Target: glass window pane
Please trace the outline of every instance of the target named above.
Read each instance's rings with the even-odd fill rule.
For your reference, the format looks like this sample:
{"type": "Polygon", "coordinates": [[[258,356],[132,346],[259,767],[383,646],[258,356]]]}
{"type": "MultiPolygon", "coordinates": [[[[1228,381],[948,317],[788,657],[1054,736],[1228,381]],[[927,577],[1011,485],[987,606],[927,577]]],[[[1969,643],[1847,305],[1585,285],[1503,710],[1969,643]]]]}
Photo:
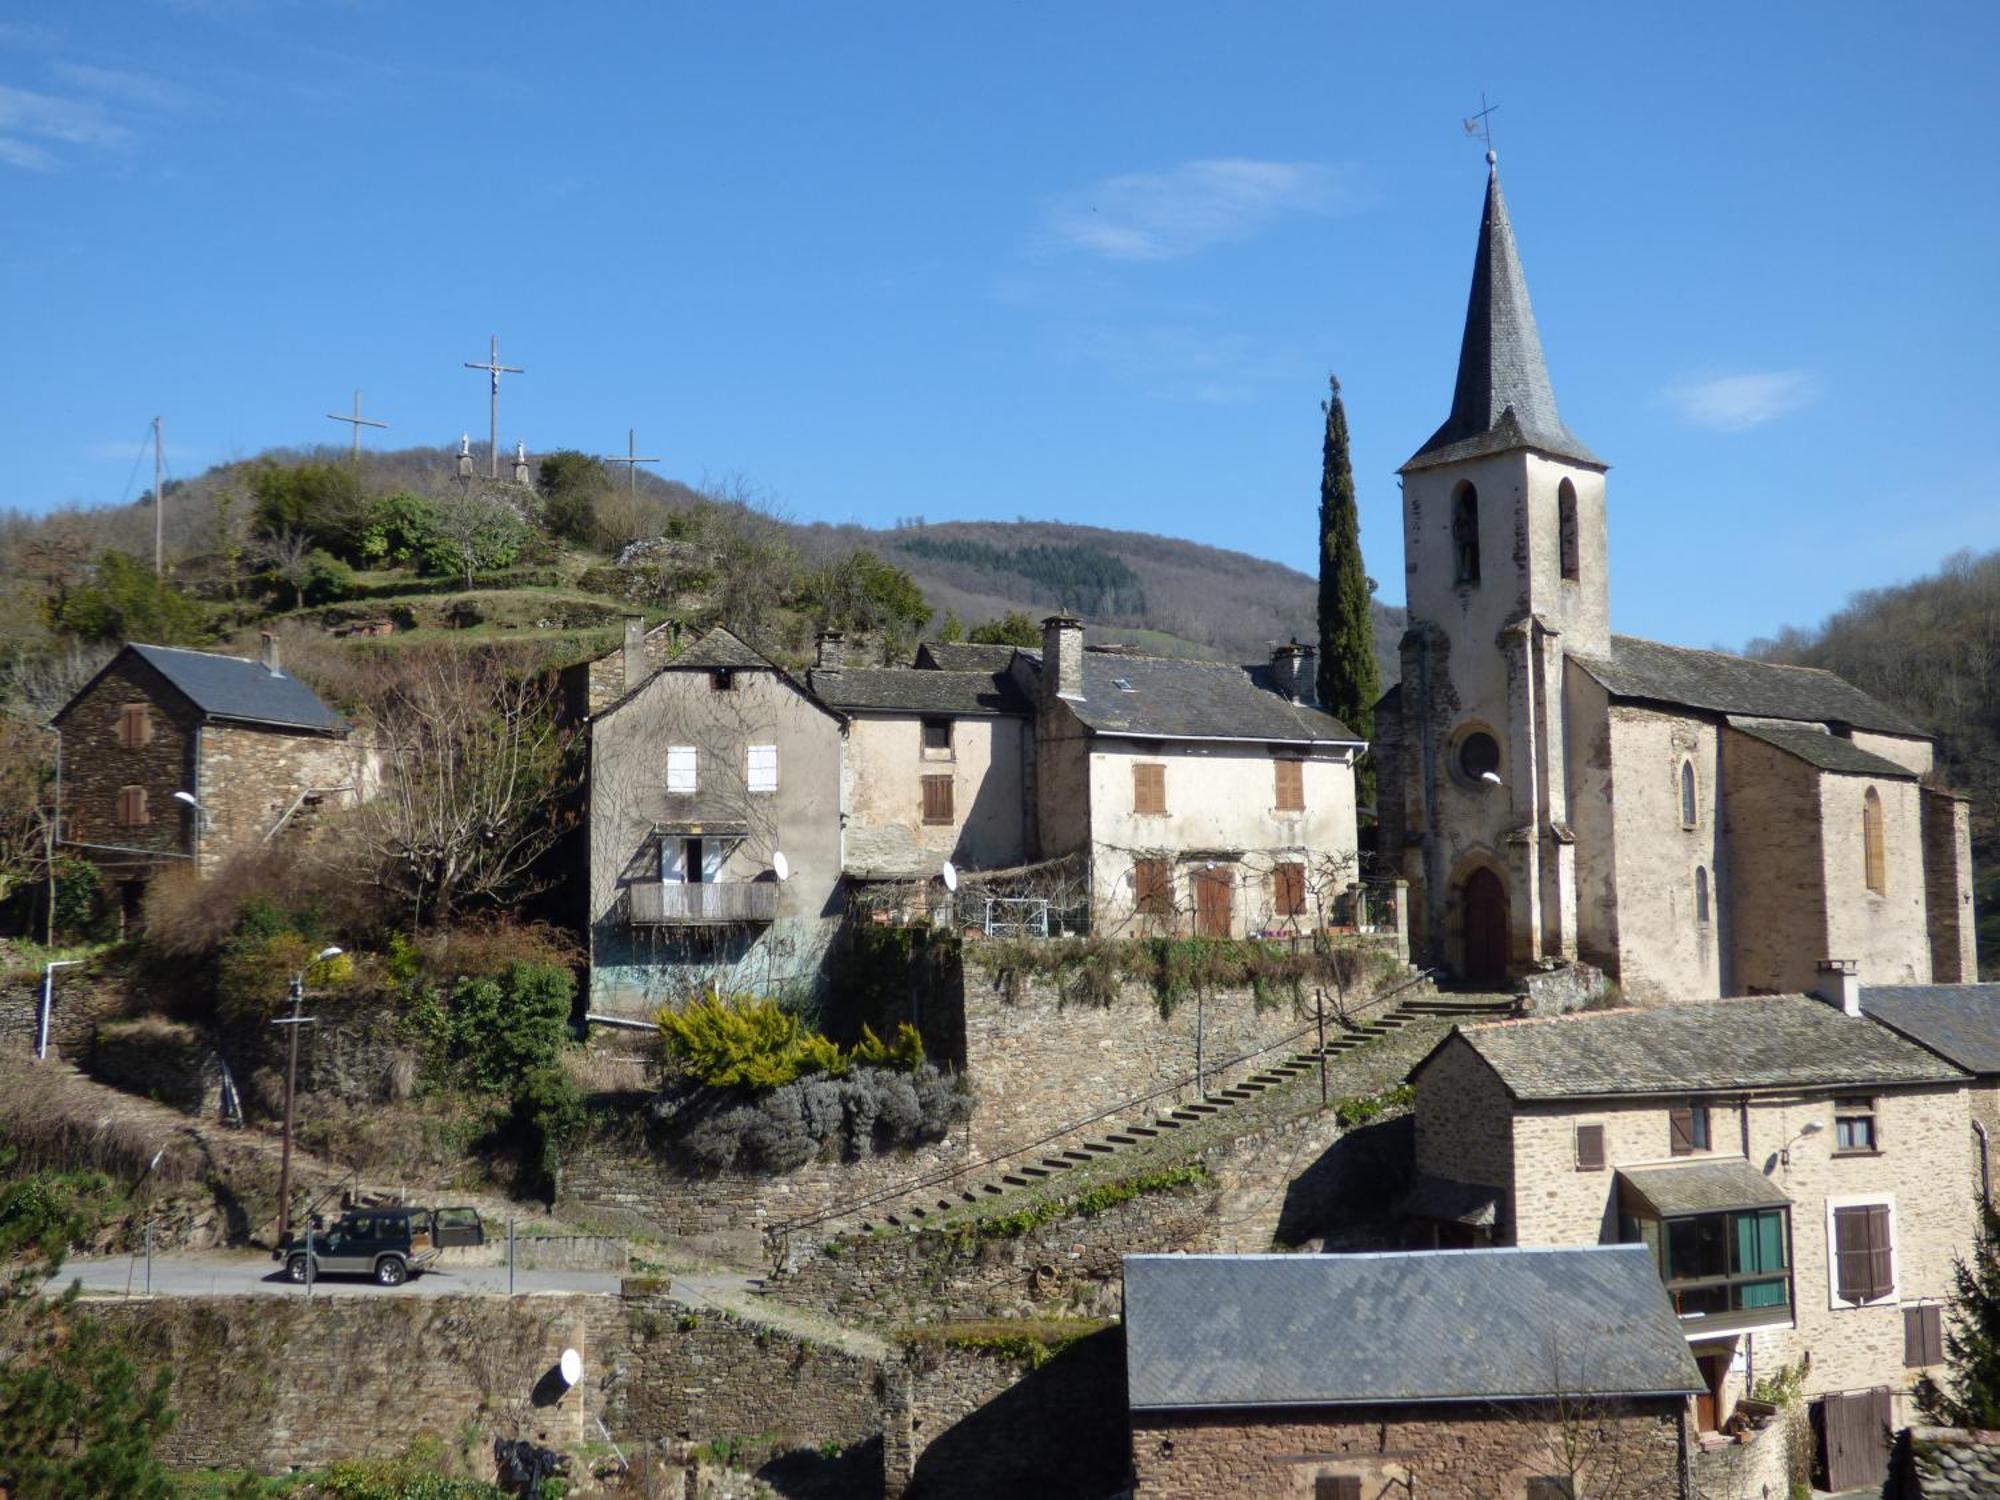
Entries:
{"type": "Polygon", "coordinates": [[[1779,1308],[1786,1305],[1786,1282],[1782,1279],[1753,1282],[1737,1284],[1738,1306],[1743,1309],[1779,1308]]]}

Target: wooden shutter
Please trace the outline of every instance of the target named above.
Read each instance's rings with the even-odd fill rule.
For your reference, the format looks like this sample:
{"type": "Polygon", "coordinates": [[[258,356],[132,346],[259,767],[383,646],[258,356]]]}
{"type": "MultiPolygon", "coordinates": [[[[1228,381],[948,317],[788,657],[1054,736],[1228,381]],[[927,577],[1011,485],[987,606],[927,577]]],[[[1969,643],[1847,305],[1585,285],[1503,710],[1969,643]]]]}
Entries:
{"type": "Polygon", "coordinates": [[[1333,1476],[1321,1475],[1315,1479],[1314,1500],[1362,1500],[1361,1479],[1357,1476],[1333,1476]]]}
{"type": "Polygon", "coordinates": [[[1303,865],[1296,863],[1283,863],[1275,866],[1273,872],[1273,902],[1276,913],[1281,916],[1299,916],[1305,912],[1305,873],[1303,865]]]}
{"type": "Polygon", "coordinates": [[[925,824],[951,824],[954,820],[953,776],[947,775],[932,775],[921,777],[923,818],[925,824]]]}
{"type": "Polygon", "coordinates": [[[1135,763],[1133,767],[1134,809],[1135,814],[1164,814],[1166,810],[1164,763],[1135,763]]]}
{"type": "Polygon", "coordinates": [[[1676,1156],[1692,1154],[1694,1148],[1693,1110],[1690,1106],[1670,1110],[1670,1153],[1676,1156]]]}
{"type": "Polygon", "coordinates": [[[1305,807],[1303,780],[1303,762],[1293,759],[1279,759],[1274,762],[1275,780],[1275,806],[1278,811],[1303,811],[1305,807]]]}
{"type": "Polygon", "coordinates": [[[129,749],[141,748],[150,743],[152,736],[152,719],[148,704],[126,704],[121,708],[118,732],[118,739],[121,747],[129,749]]]}
{"type": "Polygon", "coordinates": [[[1168,861],[1162,858],[1141,858],[1134,862],[1135,907],[1140,915],[1163,916],[1172,914],[1172,891],[1171,870],[1168,861]]]}
{"type": "Polygon", "coordinates": [[[1577,1166],[1579,1170],[1602,1170],[1605,1165],[1604,1126],[1600,1124],[1578,1124],[1575,1133],[1577,1166]]]}
{"type": "Polygon", "coordinates": [[[120,826],[133,827],[144,826],[149,820],[146,789],[138,786],[127,786],[119,791],[117,803],[117,815],[120,826]]]}
{"type": "Polygon", "coordinates": [[[1941,1307],[1938,1303],[1904,1308],[1904,1366],[1914,1368],[1939,1364],[1943,1362],[1941,1307]]]}
{"type": "Polygon", "coordinates": [[[1836,1293],[1844,1301],[1861,1304],[1885,1296],[1893,1288],[1893,1258],[1889,1209],[1885,1204],[1835,1208],[1836,1293]]]}

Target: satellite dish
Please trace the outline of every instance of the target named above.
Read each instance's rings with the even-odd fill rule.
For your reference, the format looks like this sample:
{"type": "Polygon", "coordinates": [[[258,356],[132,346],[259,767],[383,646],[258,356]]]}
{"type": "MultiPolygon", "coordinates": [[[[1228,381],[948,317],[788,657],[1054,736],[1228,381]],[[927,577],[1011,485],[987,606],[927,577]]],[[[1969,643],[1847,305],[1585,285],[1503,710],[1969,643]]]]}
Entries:
{"type": "Polygon", "coordinates": [[[1479,779],[1484,783],[1496,786],[1503,785],[1502,778],[1495,772],[1491,770],[1482,772],[1479,779]]]}
{"type": "Polygon", "coordinates": [[[774,851],[772,858],[772,868],[777,880],[782,883],[790,877],[790,863],[786,855],[781,851],[774,851]]]}
{"type": "Polygon", "coordinates": [[[571,1347],[562,1352],[558,1366],[559,1374],[566,1387],[573,1387],[580,1381],[582,1373],[582,1361],[578,1352],[571,1347]]]}
{"type": "Polygon", "coordinates": [[[943,882],[948,891],[956,893],[960,881],[954,865],[949,859],[943,862],[941,873],[943,882]]]}

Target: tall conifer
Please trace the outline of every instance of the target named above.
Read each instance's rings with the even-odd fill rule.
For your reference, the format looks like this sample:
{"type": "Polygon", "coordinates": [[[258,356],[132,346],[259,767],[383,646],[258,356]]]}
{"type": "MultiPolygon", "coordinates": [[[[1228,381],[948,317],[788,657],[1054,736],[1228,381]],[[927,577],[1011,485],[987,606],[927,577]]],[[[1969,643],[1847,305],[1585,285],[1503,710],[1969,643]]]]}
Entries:
{"type": "MultiPolygon", "coordinates": [[[[1358,516],[1346,418],[1337,377],[1329,375],[1330,397],[1321,405],[1325,419],[1319,524],[1320,532],[1317,690],[1321,706],[1364,739],[1372,735],[1374,706],[1382,691],[1374,651],[1370,585],[1361,554],[1358,516]]],[[[1364,765],[1362,773],[1372,792],[1372,773],[1364,765]]]]}

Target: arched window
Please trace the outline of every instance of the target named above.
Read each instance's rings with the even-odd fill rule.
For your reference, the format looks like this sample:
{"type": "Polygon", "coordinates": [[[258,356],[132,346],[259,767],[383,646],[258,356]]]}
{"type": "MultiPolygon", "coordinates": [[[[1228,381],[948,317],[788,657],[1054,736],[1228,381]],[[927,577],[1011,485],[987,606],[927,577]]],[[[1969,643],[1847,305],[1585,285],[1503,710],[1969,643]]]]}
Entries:
{"type": "Polygon", "coordinates": [[[1705,926],[1711,922],[1711,902],[1709,876],[1705,867],[1697,866],[1695,872],[1695,914],[1698,925],[1705,926]]]}
{"type": "Polygon", "coordinates": [[[1680,766],[1679,783],[1681,821],[1683,828],[1694,828],[1698,822],[1698,809],[1695,774],[1691,761],[1684,759],[1680,766]]]}
{"type": "Polygon", "coordinates": [[[1872,786],[1865,789],[1863,805],[1863,831],[1865,878],[1867,889],[1876,894],[1886,894],[1885,832],[1882,803],[1878,791],[1872,786]]]}
{"type": "Polygon", "coordinates": [[[1577,500],[1574,486],[1570,480],[1565,479],[1560,482],[1558,493],[1558,538],[1561,577],[1569,582],[1580,579],[1577,500]]]}
{"type": "Polygon", "coordinates": [[[1455,561],[1455,581],[1459,584],[1477,584],[1480,579],[1480,556],[1478,502],[1476,491],[1470,483],[1461,483],[1453,494],[1452,537],[1455,561]]]}

